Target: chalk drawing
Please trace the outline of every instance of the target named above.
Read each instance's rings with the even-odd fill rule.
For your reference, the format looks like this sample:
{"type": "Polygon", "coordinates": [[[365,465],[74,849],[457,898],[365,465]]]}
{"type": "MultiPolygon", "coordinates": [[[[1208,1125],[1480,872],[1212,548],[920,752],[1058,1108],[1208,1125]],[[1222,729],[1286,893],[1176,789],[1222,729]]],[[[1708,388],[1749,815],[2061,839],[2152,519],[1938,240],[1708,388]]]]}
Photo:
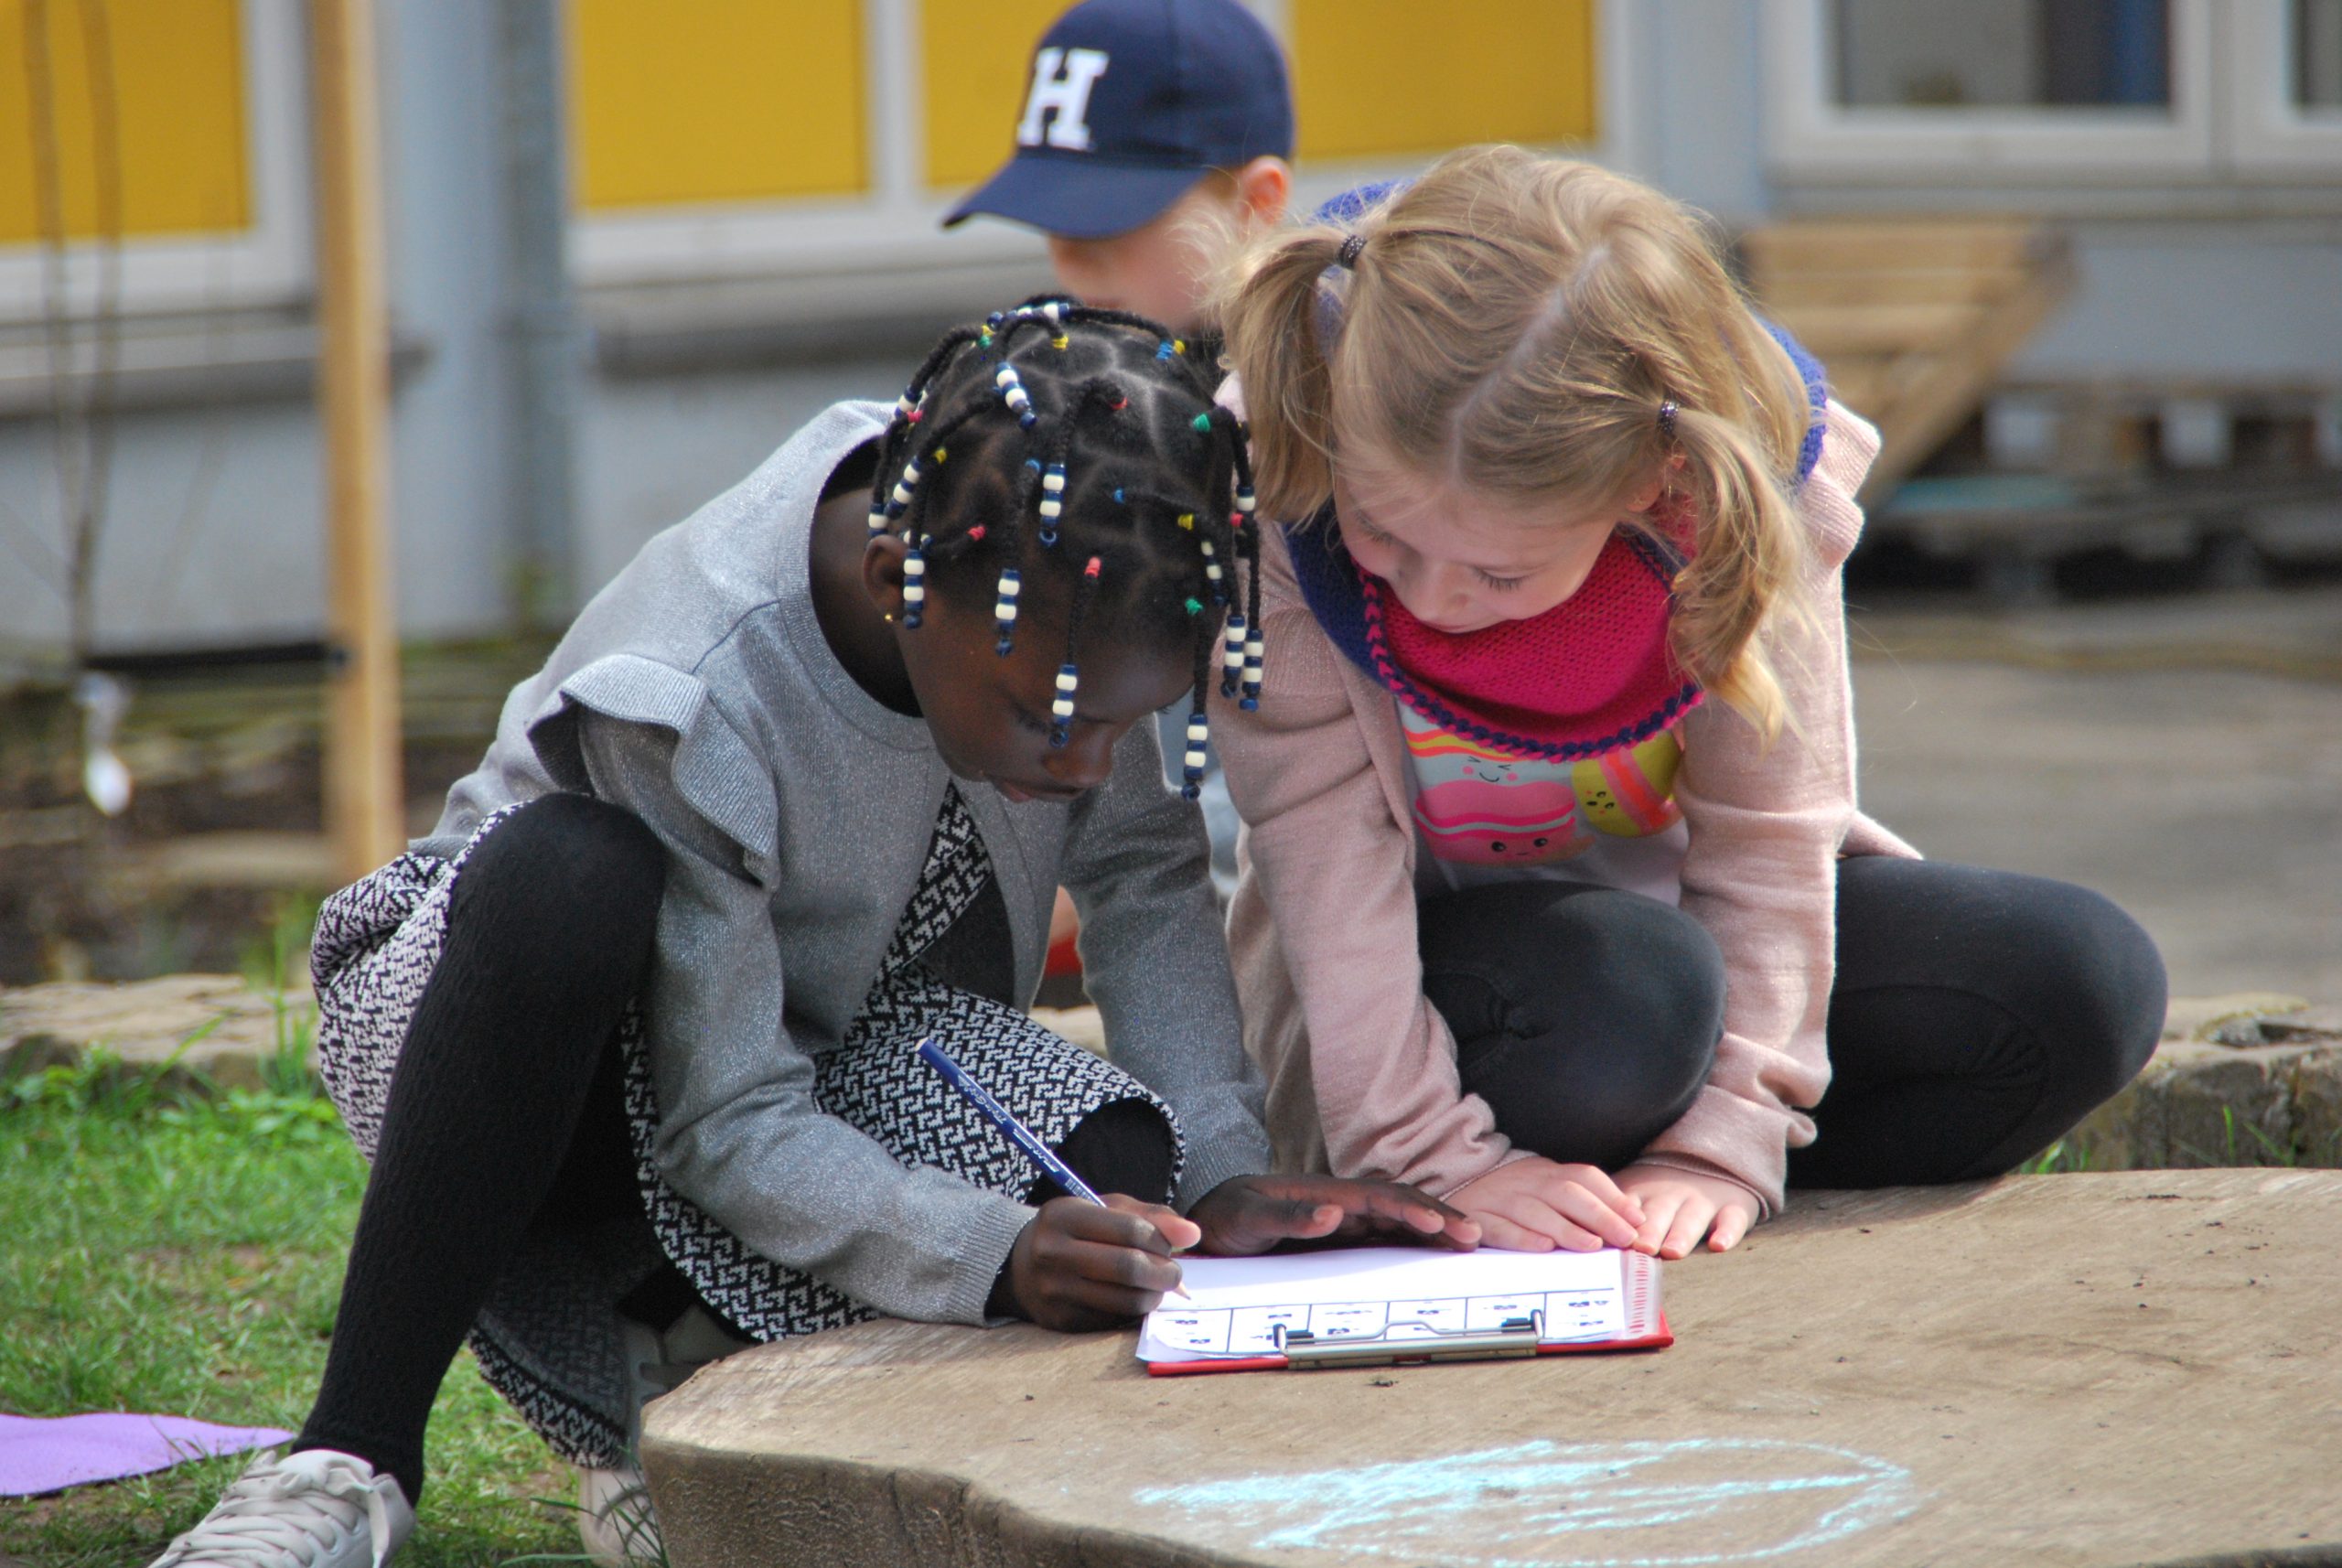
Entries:
{"type": "Polygon", "coordinates": [[[1909,1471],[1885,1461],[1821,1444],[1767,1440],[1691,1439],[1664,1442],[1563,1444],[1542,1440],[1474,1453],[1306,1473],[1267,1475],[1138,1489],[1136,1503],[1183,1509],[1213,1536],[1240,1540],[1259,1550],[1316,1550],[1495,1568],[1687,1568],[1780,1558],[1905,1518],[1919,1501],[1909,1471]]]}

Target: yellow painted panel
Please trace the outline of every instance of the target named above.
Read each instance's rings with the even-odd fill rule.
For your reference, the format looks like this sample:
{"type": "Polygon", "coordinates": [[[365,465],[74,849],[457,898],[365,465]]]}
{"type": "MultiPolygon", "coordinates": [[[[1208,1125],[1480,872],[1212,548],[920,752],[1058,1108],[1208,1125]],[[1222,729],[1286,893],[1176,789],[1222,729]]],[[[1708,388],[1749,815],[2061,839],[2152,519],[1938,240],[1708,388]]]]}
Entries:
{"type": "Polygon", "coordinates": [[[656,5],[644,0],[569,0],[570,133],[577,206],[593,210],[847,194],[868,189],[861,0],[693,0],[656,5]]]}
{"type": "Polygon", "coordinates": [[[1457,145],[1495,141],[1543,144],[1591,141],[1598,134],[1598,60],[1592,0],[1292,0],[1290,42],[1300,159],[1338,159],[1439,152],[1457,145]]]}
{"type": "Polygon", "coordinates": [[[920,21],[924,66],[925,166],[927,184],[937,188],[968,186],[987,177],[1015,151],[1015,134],[1029,84],[1031,53],[1042,35],[1073,0],[923,0],[920,21]]]}
{"type": "Polygon", "coordinates": [[[114,229],[130,237],[241,231],[252,224],[240,5],[228,0],[0,0],[0,244],[21,244],[42,237],[39,161],[47,144],[67,234],[88,239],[114,229]],[[27,12],[45,16],[52,137],[36,139],[32,130],[38,55],[28,47],[27,12]],[[119,200],[118,219],[102,209],[107,189],[119,200]],[[111,70],[91,70],[93,59],[111,61],[111,70]],[[110,164],[119,179],[99,177],[110,164]],[[113,135],[97,134],[111,121],[113,135]]]}

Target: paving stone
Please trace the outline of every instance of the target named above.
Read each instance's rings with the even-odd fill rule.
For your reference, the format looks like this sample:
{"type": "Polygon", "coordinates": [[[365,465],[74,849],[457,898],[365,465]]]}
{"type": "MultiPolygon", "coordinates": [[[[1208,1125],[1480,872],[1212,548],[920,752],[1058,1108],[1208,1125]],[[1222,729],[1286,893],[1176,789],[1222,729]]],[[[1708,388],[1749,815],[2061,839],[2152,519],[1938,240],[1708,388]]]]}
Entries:
{"type": "MultiPolygon", "coordinates": [[[[173,1073],[191,1079],[199,1076],[222,1087],[258,1087],[263,1080],[263,1067],[277,1049],[280,1024],[274,1002],[237,976],[188,974],[130,983],[53,983],[0,991],[0,1079],[79,1062],[93,1046],[102,1046],[132,1067],[158,1067],[171,1062],[173,1073]]],[[[312,1004],[306,992],[286,996],[285,1004],[305,1017],[312,1004]]]]}
{"type": "Polygon", "coordinates": [[[2164,1040],[2209,1040],[2220,1026],[2240,1020],[2257,1020],[2266,1016],[2296,1013],[2311,1005],[2307,998],[2272,992],[2247,992],[2204,997],[2175,997],[2168,1002],[2164,1040]]]}
{"type": "Polygon", "coordinates": [[[1238,1568],[1368,1563],[1463,1568],[1773,1562],[1819,1568],[1987,1568],[2197,1563],[2342,1564],[2341,1447],[2342,1172],[2199,1171],[2037,1176],[1953,1188],[1803,1195],[1733,1253],[1668,1264],[1664,1290],[1678,1344],[1664,1352],[1431,1367],[1149,1380],[1133,1359],[1132,1333],[1059,1337],[1021,1325],[990,1331],[884,1321],[749,1351],[712,1366],[648,1409],[643,1453],[674,1568],[1238,1568]]]}
{"type": "Polygon", "coordinates": [[[2307,1036],[2290,1044],[2238,1048],[2197,1041],[2166,1041],[2137,1079],[2066,1136],[2068,1154],[2092,1170],[2342,1165],[2342,1042],[2326,1043],[2323,1036],[2307,1036]]]}

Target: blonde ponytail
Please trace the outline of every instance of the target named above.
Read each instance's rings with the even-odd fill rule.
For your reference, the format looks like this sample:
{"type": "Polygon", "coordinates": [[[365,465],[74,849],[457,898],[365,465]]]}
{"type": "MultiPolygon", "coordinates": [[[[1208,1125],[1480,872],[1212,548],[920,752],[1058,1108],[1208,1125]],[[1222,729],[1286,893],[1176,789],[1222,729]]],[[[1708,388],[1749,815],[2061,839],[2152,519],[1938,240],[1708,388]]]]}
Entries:
{"type": "Polygon", "coordinates": [[[1334,308],[1321,303],[1321,279],[1336,263],[1346,234],[1326,223],[1284,228],[1241,255],[1235,271],[1220,288],[1218,309],[1231,369],[1241,383],[1251,429],[1255,487],[1264,514],[1297,520],[1316,513],[1330,491],[1329,345],[1321,341],[1321,317],[1334,318],[1334,308]]]}

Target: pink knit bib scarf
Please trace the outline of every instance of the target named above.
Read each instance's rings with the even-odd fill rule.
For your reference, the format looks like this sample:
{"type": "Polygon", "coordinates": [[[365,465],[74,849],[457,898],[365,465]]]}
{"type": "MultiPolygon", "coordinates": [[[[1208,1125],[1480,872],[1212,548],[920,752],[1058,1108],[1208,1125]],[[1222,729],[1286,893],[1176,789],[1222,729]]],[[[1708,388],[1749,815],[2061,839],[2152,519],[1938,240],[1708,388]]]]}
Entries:
{"type": "Polygon", "coordinates": [[[1631,746],[1669,727],[1703,699],[1703,690],[1678,666],[1668,642],[1674,560],[1652,539],[1622,529],[1606,542],[1587,579],[1570,597],[1542,614],[1461,634],[1443,633],[1418,621],[1380,579],[1360,571],[1367,646],[1379,679],[1412,711],[1445,730],[1518,756],[1574,761],[1631,746]]]}

